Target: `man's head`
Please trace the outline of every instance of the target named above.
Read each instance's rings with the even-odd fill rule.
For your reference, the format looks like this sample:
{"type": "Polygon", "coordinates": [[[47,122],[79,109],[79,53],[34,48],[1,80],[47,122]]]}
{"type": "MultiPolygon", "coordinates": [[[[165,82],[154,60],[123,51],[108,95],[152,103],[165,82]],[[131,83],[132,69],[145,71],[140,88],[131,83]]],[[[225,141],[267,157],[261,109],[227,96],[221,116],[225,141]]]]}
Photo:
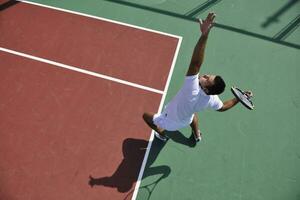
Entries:
{"type": "Polygon", "coordinates": [[[224,90],[226,86],[225,82],[224,81],[221,77],[222,76],[214,75],[208,75],[206,74],[199,77],[199,83],[202,88],[206,94],[211,95],[216,95],[221,94],[224,90]]]}

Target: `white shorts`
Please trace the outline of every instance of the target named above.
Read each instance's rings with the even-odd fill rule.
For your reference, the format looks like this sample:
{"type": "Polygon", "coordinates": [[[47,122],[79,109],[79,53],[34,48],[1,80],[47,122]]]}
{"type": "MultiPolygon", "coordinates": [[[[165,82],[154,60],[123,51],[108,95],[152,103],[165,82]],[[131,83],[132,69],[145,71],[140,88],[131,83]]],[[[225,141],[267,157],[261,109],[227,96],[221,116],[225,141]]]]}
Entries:
{"type": "Polygon", "coordinates": [[[167,114],[163,112],[163,113],[158,114],[160,113],[154,115],[153,120],[154,124],[160,128],[170,131],[175,131],[185,127],[189,125],[192,122],[183,123],[175,121],[169,118],[167,114]]]}

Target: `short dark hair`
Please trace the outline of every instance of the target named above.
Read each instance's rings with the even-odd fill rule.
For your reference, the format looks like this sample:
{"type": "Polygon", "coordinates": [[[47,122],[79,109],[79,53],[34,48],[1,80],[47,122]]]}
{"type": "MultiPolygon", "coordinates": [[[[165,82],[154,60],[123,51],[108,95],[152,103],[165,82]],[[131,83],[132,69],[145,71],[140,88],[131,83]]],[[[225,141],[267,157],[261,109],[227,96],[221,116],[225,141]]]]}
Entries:
{"type": "Polygon", "coordinates": [[[214,84],[208,88],[209,95],[217,95],[223,93],[223,92],[225,89],[226,85],[224,81],[221,76],[217,75],[214,80],[214,84]]]}

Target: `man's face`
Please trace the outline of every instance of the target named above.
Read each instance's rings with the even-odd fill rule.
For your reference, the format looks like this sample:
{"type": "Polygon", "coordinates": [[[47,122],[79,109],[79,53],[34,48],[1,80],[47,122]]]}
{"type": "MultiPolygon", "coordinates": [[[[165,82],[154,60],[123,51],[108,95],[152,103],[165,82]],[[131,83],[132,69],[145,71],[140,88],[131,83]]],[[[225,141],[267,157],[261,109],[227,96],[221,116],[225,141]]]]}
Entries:
{"type": "Polygon", "coordinates": [[[204,91],[206,92],[204,93],[208,93],[208,88],[214,84],[214,80],[216,76],[217,75],[210,75],[206,74],[199,77],[199,83],[204,91]]]}

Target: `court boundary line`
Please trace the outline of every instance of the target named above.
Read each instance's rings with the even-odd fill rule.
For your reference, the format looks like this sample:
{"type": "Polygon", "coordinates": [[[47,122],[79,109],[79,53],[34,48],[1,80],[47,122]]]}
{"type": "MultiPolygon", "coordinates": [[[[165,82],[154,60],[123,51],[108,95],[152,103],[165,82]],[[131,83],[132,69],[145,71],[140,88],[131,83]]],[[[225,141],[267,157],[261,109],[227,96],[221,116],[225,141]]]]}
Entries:
{"type": "Polygon", "coordinates": [[[5,48],[1,47],[0,46],[0,51],[1,51],[15,55],[44,63],[54,66],[66,69],[84,74],[89,75],[103,79],[111,81],[125,85],[144,90],[163,95],[164,93],[164,91],[163,91],[146,86],[131,82],[116,78],[98,73],[87,70],[80,68],[74,66],[68,65],[54,61],[35,56],[20,52],[5,48]]]}
{"type": "MultiPolygon", "coordinates": [[[[139,174],[138,179],[136,183],[135,189],[132,198],[132,200],[135,200],[137,196],[139,189],[141,183],[148,158],[152,145],[154,138],[154,129],[153,131],[152,129],[151,134],[148,144],[143,161],[139,174]]],[[[164,104],[167,93],[173,73],[174,69],[177,59],[180,47],[182,42],[182,38],[181,37],[178,41],[175,53],[173,59],[171,67],[169,73],[167,81],[165,85],[163,96],[162,96],[158,111],[159,112],[161,112],[164,104]]]]}
{"type": "MultiPolygon", "coordinates": [[[[170,83],[173,73],[178,56],[182,41],[182,37],[180,37],[177,44],[176,50],[174,54],[170,70],[168,76],[165,86],[163,96],[162,96],[158,111],[159,114],[162,111],[166,96],[167,96],[167,92],[169,88],[170,83]]],[[[134,192],[132,198],[132,200],[136,200],[136,199],[139,189],[141,183],[148,158],[152,145],[154,138],[154,130],[152,130],[151,133],[146,151],[144,157],[143,161],[139,174],[135,187],[134,192]]]]}
{"type": "MultiPolygon", "coordinates": [[[[141,86],[148,89],[153,90],[157,93],[162,94],[162,96],[159,107],[158,112],[162,110],[169,86],[173,73],[182,41],[182,37],[176,35],[155,30],[126,23],[122,22],[92,15],[56,7],[42,4],[25,0],[17,0],[17,1],[29,4],[47,8],[56,10],[77,15],[95,19],[100,20],[125,26],[154,33],[176,38],[178,39],[176,50],[174,54],[171,66],[165,86],[164,91],[157,90],[152,88],[149,88],[145,86],[141,86]]],[[[136,200],[136,199],[142,179],[150,151],[154,138],[154,132],[152,129],[147,147],[139,173],[138,178],[136,182],[134,192],[131,200],[136,200]]],[[[84,71],[97,76],[99,75],[105,79],[104,77],[115,79],[116,78],[109,77],[105,75],[98,74],[94,72],[89,72],[88,70],[84,70],[71,66],[66,65],[52,61],[50,62],[56,63],[60,65],[64,68],[69,67],[79,72],[84,71]]],[[[120,79],[116,79],[121,82],[125,82],[131,84],[138,85],[138,84],[127,82],[120,79]]],[[[16,52],[19,54],[24,54],[20,53],[16,52]]],[[[4,48],[0,48],[0,50],[4,48]]],[[[14,52],[16,51],[10,50],[14,52]]],[[[42,59],[45,60],[47,59],[42,59]]]]}
{"type": "Polygon", "coordinates": [[[163,35],[179,39],[183,37],[176,35],[168,33],[155,30],[139,26],[130,24],[127,23],[114,20],[101,17],[93,15],[83,13],[62,8],[46,5],[38,3],[25,0],[16,0],[20,2],[38,6],[47,8],[55,10],[73,14],[90,18],[108,22],[116,24],[133,28],[143,30],[145,31],[163,35]]]}

